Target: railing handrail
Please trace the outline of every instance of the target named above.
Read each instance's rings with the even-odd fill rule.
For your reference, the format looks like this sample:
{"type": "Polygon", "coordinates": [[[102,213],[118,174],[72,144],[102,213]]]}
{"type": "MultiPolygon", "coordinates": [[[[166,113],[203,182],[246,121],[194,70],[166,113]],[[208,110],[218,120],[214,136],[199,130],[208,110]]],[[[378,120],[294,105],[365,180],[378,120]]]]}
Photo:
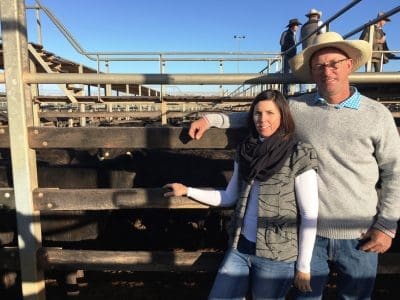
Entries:
{"type": "Polygon", "coordinates": [[[363,30],[364,28],[374,24],[381,20],[389,17],[395,14],[400,11],[400,6],[398,6],[394,8],[387,12],[382,14],[381,16],[377,17],[370,21],[364,24],[348,33],[343,36],[344,39],[346,39],[363,30]]]}

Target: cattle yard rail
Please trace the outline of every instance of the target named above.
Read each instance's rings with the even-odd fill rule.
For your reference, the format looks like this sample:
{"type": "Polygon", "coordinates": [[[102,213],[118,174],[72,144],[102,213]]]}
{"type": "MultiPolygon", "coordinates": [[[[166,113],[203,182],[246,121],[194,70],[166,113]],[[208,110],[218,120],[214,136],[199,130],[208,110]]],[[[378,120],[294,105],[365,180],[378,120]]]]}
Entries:
{"type": "MultiPolygon", "coordinates": [[[[0,4],[2,37],[5,72],[0,75],[0,83],[5,83],[8,121],[6,126],[0,126],[0,149],[9,149],[11,156],[12,187],[0,187],[0,210],[15,212],[17,223],[18,247],[0,247],[0,268],[21,271],[22,295],[27,299],[45,299],[44,271],[56,269],[65,270],[109,270],[160,271],[197,271],[214,272],[222,257],[220,252],[196,251],[131,251],[64,249],[53,247],[43,247],[40,216],[44,213],[72,211],[95,211],[100,212],[137,209],[194,210],[208,210],[208,207],[184,197],[163,198],[161,188],[101,188],[91,189],[69,188],[43,188],[38,186],[37,161],[37,152],[52,149],[101,149],[103,153],[110,149],[124,149],[197,150],[233,150],[243,135],[243,130],[233,129],[210,129],[204,138],[198,141],[188,139],[187,127],[162,126],[144,127],[85,127],[80,125],[68,127],[45,126],[37,120],[45,118],[98,118],[141,117],[153,117],[157,114],[161,117],[169,113],[174,117],[183,117],[163,108],[154,113],[129,111],[88,112],[82,109],[78,111],[49,111],[37,109],[36,104],[63,102],[67,103],[71,98],[66,96],[58,97],[37,96],[33,87],[37,84],[78,84],[101,85],[114,84],[121,87],[131,83],[136,87],[146,84],[152,85],[185,84],[213,85],[228,84],[253,84],[300,83],[292,76],[284,77],[280,74],[94,74],[37,73],[30,69],[29,54],[29,45],[27,41],[24,0],[2,0],[0,4]]],[[[218,101],[227,103],[244,102],[248,104],[251,97],[230,97],[226,98],[149,96],[130,97],[126,96],[118,98],[103,96],[87,97],[76,95],[73,100],[78,103],[131,103],[147,101],[155,103],[178,102],[207,102],[218,101]]],[[[400,77],[396,72],[376,74],[358,73],[351,75],[351,81],[355,84],[396,85],[400,84],[400,77]]],[[[380,274],[400,274],[400,253],[388,253],[380,256],[379,269],[380,274]]]]}

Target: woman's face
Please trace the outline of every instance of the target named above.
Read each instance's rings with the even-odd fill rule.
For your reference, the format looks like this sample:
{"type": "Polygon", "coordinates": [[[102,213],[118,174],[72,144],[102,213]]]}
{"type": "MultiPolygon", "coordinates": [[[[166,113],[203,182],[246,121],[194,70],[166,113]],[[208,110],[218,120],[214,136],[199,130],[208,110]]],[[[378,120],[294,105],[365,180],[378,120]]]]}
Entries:
{"type": "Polygon", "coordinates": [[[264,138],[268,138],[276,132],[280,126],[281,122],[281,115],[279,109],[275,103],[271,100],[262,100],[257,103],[254,108],[253,116],[253,120],[257,131],[258,131],[260,137],[264,138]]]}

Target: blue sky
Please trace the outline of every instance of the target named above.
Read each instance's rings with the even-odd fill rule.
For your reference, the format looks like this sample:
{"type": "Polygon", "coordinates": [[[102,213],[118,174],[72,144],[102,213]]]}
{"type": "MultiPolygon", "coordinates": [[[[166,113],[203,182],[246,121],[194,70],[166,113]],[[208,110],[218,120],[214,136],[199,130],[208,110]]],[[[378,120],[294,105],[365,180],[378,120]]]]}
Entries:
{"type": "MultiPolygon", "coordinates": [[[[41,3],[53,12],[86,51],[152,51],[156,52],[177,51],[248,51],[279,52],[279,38],[291,18],[298,18],[304,23],[307,19],[304,15],[313,7],[323,12],[322,20],[326,20],[353,1],[347,0],[268,1],[264,0],[229,1],[215,0],[189,1],[179,0],[172,1],[162,0],[129,1],[125,0],[104,1],[100,0],[71,0],[67,1],[41,0],[41,3]],[[233,35],[245,35],[245,39],[235,40],[233,35]]],[[[346,34],[375,17],[379,11],[386,12],[400,5],[400,0],[363,0],[330,25],[330,30],[346,34]]],[[[96,64],[78,55],[65,39],[42,13],[43,44],[46,49],[68,59],[96,67],[96,64]]],[[[110,69],[114,72],[159,73],[159,63],[141,63],[132,64],[112,63],[110,69]]],[[[400,13],[396,13],[385,27],[389,47],[394,50],[400,50],[400,13]]],[[[195,63],[171,63],[166,66],[166,73],[189,73],[206,68],[195,63]]],[[[30,42],[37,42],[37,36],[33,10],[27,13],[30,42]]],[[[260,66],[250,63],[241,62],[240,71],[253,73],[259,71],[260,66]]],[[[224,73],[237,72],[237,62],[224,65],[224,73]]],[[[400,60],[385,66],[385,70],[400,70],[400,60]]],[[[204,71],[218,73],[218,63],[215,62],[204,71]]],[[[27,5],[34,4],[34,0],[26,0],[27,5]]],[[[358,38],[359,34],[355,34],[352,39],[358,38]]]]}

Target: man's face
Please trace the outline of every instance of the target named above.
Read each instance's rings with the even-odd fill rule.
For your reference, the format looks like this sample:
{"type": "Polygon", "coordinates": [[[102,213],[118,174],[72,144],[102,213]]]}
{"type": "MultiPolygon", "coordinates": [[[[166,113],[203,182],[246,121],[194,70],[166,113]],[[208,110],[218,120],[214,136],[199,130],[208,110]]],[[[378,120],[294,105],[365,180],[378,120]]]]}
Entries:
{"type": "Polygon", "coordinates": [[[386,24],[386,20],[383,19],[378,22],[378,26],[382,27],[386,24]]]}
{"type": "Polygon", "coordinates": [[[310,63],[312,76],[318,88],[319,93],[327,100],[333,97],[336,98],[349,92],[349,79],[348,77],[352,70],[353,62],[341,51],[335,48],[325,48],[318,51],[313,55],[310,63]]]}

